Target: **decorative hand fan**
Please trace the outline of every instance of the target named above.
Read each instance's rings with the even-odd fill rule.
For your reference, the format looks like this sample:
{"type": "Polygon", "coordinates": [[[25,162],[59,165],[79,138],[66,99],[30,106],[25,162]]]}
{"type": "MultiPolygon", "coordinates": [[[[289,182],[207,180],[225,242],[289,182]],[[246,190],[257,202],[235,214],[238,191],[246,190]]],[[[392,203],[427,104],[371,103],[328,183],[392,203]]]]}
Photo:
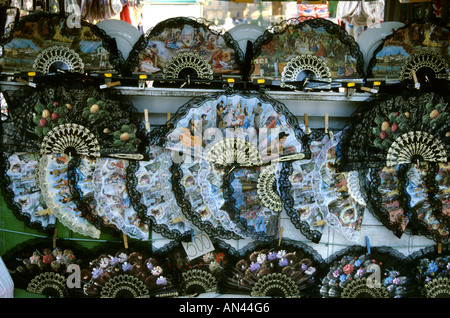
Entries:
{"type": "Polygon", "coordinates": [[[377,103],[370,110],[358,113],[357,117],[358,123],[345,128],[341,142],[338,147],[337,159],[340,171],[359,170],[369,169],[361,173],[364,192],[371,194],[365,198],[369,208],[380,220],[384,224],[400,237],[408,227],[413,230],[413,234],[419,234],[433,237],[436,241],[446,240],[448,235],[439,201],[434,196],[434,192],[424,193],[425,188],[432,189],[436,188],[436,180],[429,180],[437,177],[429,173],[418,178],[413,166],[417,166],[418,162],[425,163],[431,167],[447,163],[450,147],[449,141],[450,133],[447,105],[445,98],[435,93],[426,92],[417,96],[413,96],[407,99],[400,96],[387,99],[377,103]],[[413,191],[422,191],[421,199],[417,201],[413,196],[413,191]],[[420,208],[424,204],[432,208],[426,214],[422,213],[426,207],[420,208]]]}
{"type": "Polygon", "coordinates": [[[66,227],[82,235],[96,238],[100,238],[100,230],[97,228],[86,219],[73,201],[72,196],[70,181],[68,177],[68,169],[70,157],[65,155],[49,155],[43,154],[39,162],[39,184],[44,201],[53,215],[66,227]]]}
{"type": "Polygon", "coordinates": [[[0,41],[3,49],[3,54],[0,60],[2,72],[13,72],[17,73],[35,71],[44,75],[72,72],[76,73],[95,72],[103,72],[115,70],[120,70],[124,62],[121,54],[117,49],[114,42],[105,32],[94,25],[82,20],[78,27],[70,27],[68,22],[71,17],[45,12],[39,12],[21,17],[11,30],[2,37],[0,41]]]}
{"type": "Polygon", "coordinates": [[[207,97],[195,98],[179,108],[169,124],[155,131],[152,138],[153,142],[172,151],[172,181],[178,204],[187,218],[198,228],[208,233],[211,237],[234,238],[250,237],[255,235],[261,239],[269,234],[266,230],[271,229],[270,235],[277,233],[277,221],[281,206],[277,188],[275,168],[271,164],[276,165],[277,161],[297,159],[303,157],[301,139],[304,135],[299,129],[296,119],[282,104],[264,95],[248,93],[241,94],[231,93],[217,93],[207,97]],[[251,195],[242,195],[245,188],[246,193],[251,195]]]}
{"type": "Polygon", "coordinates": [[[321,82],[330,83],[332,79],[357,78],[364,78],[364,65],[363,56],[355,40],[350,36],[338,25],[328,20],[320,18],[313,19],[291,19],[275,25],[256,40],[253,49],[253,60],[254,68],[252,72],[253,78],[259,77],[268,78],[281,82],[281,87],[297,88],[299,84],[294,82],[301,82],[307,79],[321,82]]]}
{"type": "Polygon", "coordinates": [[[315,296],[318,281],[317,278],[320,274],[322,263],[320,255],[309,247],[298,242],[293,242],[286,240],[279,245],[273,244],[266,245],[260,244],[250,246],[245,249],[240,260],[235,263],[228,276],[226,291],[230,293],[248,295],[252,297],[281,297],[285,298],[298,297],[311,297],[315,296]]]}
{"type": "Polygon", "coordinates": [[[415,276],[415,280],[417,284],[418,294],[420,297],[429,298],[448,298],[450,294],[450,279],[449,274],[450,258],[449,256],[448,245],[442,245],[442,251],[437,251],[435,247],[422,249],[414,253],[410,256],[410,265],[414,268],[413,272],[415,276]]]}
{"type": "Polygon", "coordinates": [[[323,278],[320,291],[323,298],[402,298],[410,296],[415,292],[412,286],[412,278],[405,258],[397,252],[390,248],[384,247],[373,248],[370,253],[364,253],[359,245],[358,247],[350,247],[339,252],[331,258],[328,274],[323,278]]]}
{"type": "Polygon", "coordinates": [[[366,203],[365,202],[360,184],[359,171],[339,172],[336,168],[336,147],[341,138],[341,132],[331,136],[329,141],[324,146],[321,152],[315,161],[316,169],[320,174],[320,178],[314,179],[320,182],[318,187],[314,185],[315,195],[317,199],[325,221],[336,230],[343,234],[346,238],[352,241],[358,241],[366,203]]]}
{"type": "Polygon", "coordinates": [[[152,255],[147,256],[143,253],[136,251],[119,251],[113,255],[107,254],[103,254],[91,261],[88,269],[84,269],[81,274],[84,283],[83,288],[85,297],[108,298],[139,298],[162,297],[175,297],[179,294],[173,283],[170,273],[164,263],[152,255]]]}
{"type": "Polygon", "coordinates": [[[109,222],[122,232],[131,237],[140,240],[147,240],[150,234],[149,221],[135,210],[131,204],[127,186],[127,167],[130,161],[119,159],[104,158],[98,161],[94,171],[92,179],[94,184],[93,188],[94,192],[94,196],[98,210],[102,212],[109,222]]]}
{"type": "Polygon", "coordinates": [[[177,281],[181,289],[180,294],[187,296],[197,296],[206,293],[220,293],[226,277],[225,275],[236,258],[237,253],[236,250],[223,241],[218,241],[212,238],[213,250],[192,259],[187,255],[186,251],[179,242],[172,242],[160,249],[157,253],[161,254],[166,257],[167,261],[178,275],[177,281]]]}
{"type": "Polygon", "coordinates": [[[87,250],[75,244],[68,242],[61,242],[53,249],[49,243],[49,240],[37,239],[32,239],[16,246],[5,253],[2,257],[9,271],[14,282],[15,287],[31,293],[60,298],[77,297],[81,294],[81,288],[75,284],[71,285],[73,281],[69,276],[74,272],[81,269],[84,265],[87,250]]]}
{"type": "Polygon", "coordinates": [[[127,187],[131,204],[140,216],[141,214],[151,221],[151,226],[152,230],[168,238],[177,239],[190,235],[191,226],[187,219],[182,214],[172,190],[170,168],[172,160],[170,151],[156,146],[151,146],[149,151],[150,157],[149,161],[144,160],[140,161],[130,161],[127,170],[127,187]]]}
{"type": "Polygon", "coordinates": [[[189,80],[202,79],[211,80],[216,76],[223,74],[239,74],[243,57],[243,53],[238,44],[229,33],[220,31],[209,22],[182,17],[168,19],[160,22],[146,33],[146,37],[136,44],[127,61],[130,70],[161,75],[163,79],[182,79],[189,80]]]}
{"type": "Polygon", "coordinates": [[[399,29],[385,39],[375,51],[370,60],[368,71],[370,77],[385,78],[393,78],[398,80],[407,84],[414,84],[414,77],[415,75],[419,84],[432,85],[438,81],[448,80],[449,76],[448,70],[449,66],[448,62],[450,57],[448,50],[444,49],[448,45],[447,41],[450,35],[450,31],[448,27],[439,25],[432,22],[423,22],[425,23],[414,22],[399,29]]]}
{"type": "Polygon", "coordinates": [[[8,118],[2,122],[3,134],[2,146],[3,150],[11,153],[24,151],[45,154],[63,154],[82,155],[96,157],[105,156],[143,159],[143,154],[139,146],[144,137],[143,132],[143,124],[138,121],[137,113],[127,101],[111,91],[101,90],[92,85],[74,82],[57,85],[50,84],[38,90],[33,90],[24,89],[5,95],[8,105],[8,118]]]}
{"type": "Polygon", "coordinates": [[[4,172],[1,176],[2,193],[8,206],[19,220],[22,220],[27,226],[49,234],[53,232],[55,225],[55,217],[48,208],[39,184],[40,184],[38,173],[40,156],[36,154],[29,154],[25,153],[17,154],[12,154],[4,153],[0,158],[1,167],[4,172]]]}

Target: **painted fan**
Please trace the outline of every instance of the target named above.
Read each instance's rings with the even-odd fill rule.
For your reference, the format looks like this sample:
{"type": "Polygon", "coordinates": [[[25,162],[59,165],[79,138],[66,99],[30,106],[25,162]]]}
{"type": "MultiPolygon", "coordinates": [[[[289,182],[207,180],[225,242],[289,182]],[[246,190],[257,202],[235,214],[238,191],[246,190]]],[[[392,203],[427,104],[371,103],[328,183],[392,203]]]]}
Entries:
{"type": "Polygon", "coordinates": [[[38,154],[20,153],[12,154],[4,153],[0,158],[1,167],[4,172],[0,177],[2,187],[1,189],[7,205],[18,219],[23,221],[26,225],[39,231],[47,233],[53,233],[55,226],[56,218],[49,210],[40,187],[40,182],[38,174],[39,162],[41,158],[38,154]]]}
{"type": "MultiPolygon", "coordinates": [[[[215,293],[220,293],[228,270],[232,263],[235,262],[237,253],[235,249],[223,241],[221,241],[211,238],[209,242],[202,242],[204,250],[194,256],[191,255],[192,248],[188,245],[186,247],[182,246],[183,243],[173,241],[155,252],[165,257],[167,261],[177,274],[177,283],[180,289],[180,295],[189,296],[198,296],[202,294],[215,293]]],[[[194,242],[187,242],[186,244],[196,244],[194,242]]]]}
{"type": "Polygon", "coordinates": [[[450,31],[446,26],[436,24],[433,22],[428,21],[426,22],[414,22],[396,30],[393,34],[387,37],[374,52],[373,57],[370,57],[369,67],[368,71],[370,77],[389,79],[394,79],[407,84],[415,84],[415,79],[421,85],[433,86],[440,81],[444,81],[449,79],[449,52],[447,48],[450,31]]]}
{"type": "Polygon", "coordinates": [[[28,15],[22,16],[4,36],[0,40],[3,50],[3,54],[0,59],[1,72],[17,73],[34,71],[44,75],[50,74],[67,73],[104,72],[118,70],[122,67],[124,61],[114,42],[105,32],[94,25],[82,20],[79,21],[79,25],[70,25],[71,18],[60,14],[54,14],[47,12],[39,12],[28,15]]]}
{"type": "Polygon", "coordinates": [[[356,42],[338,25],[328,20],[320,18],[313,19],[291,19],[280,23],[267,30],[255,42],[253,49],[253,60],[254,68],[252,72],[252,78],[268,78],[274,81],[280,81],[280,86],[297,89],[303,81],[308,80],[312,82],[317,81],[314,85],[322,86],[326,84],[330,84],[333,79],[364,78],[364,65],[363,56],[356,42]]]}
{"type": "Polygon", "coordinates": [[[331,259],[326,261],[330,264],[328,272],[321,282],[320,294],[324,298],[402,298],[414,295],[415,291],[412,285],[413,278],[411,277],[409,268],[405,259],[402,255],[391,248],[385,247],[372,248],[371,251],[364,253],[361,246],[347,248],[338,252],[331,259]]]}
{"type": "Polygon", "coordinates": [[[201,20],[183,17],[177,17],[161,21],[147,32],[144,38],[136,44],[127,61],[130,70],[159,75],[165,80],[176,79],[193,80],[210,80],[223,74],[239,74],[243,56],[242,52],[238,44],[229,33],[220,30],[211,23],[201,20]]]}
{"type": "Polygon", "coordinates": [[[232,269],[229,273],[226,287],[226,291],[231,294],[240,294],[252,297],[280,297],[284,298],[301,297],[314,297],[317,292],[317,285],[322,266],[322,259],[319,254],[309,247],[299,242],[293,242],[289,240],[284,240],[277,244],[269,244],[265,245],[261,243],[246,247],[242,252],[241,259],[237,261],[232,269]]]}
{"type": "Polygon", "coordinates": [[[413,273],[414,273],[418,291],[418,296],[425,298],[448,298],[450,294],[450,278],[448,269],[450,265],[450,260],[448,248],[448,245],[442,245],[442,250],[437,250],[436,247],[425,248],[410,255],[410,262],[414,268],[413,273]]]}
{"type": "Polygon", "coordinates": [[[250,93],[237,93],[229,92],[193,99],[181,107],[168,124],[154,134],[152,138],[155,143],[172,151],[172,182],[178,203],[184,214],[197,228],[207,232],[212,237],[217,237],[238,239],[244,237],[256,236],[260,238],[276,235],[278,226],[278,218],[281,208],[281,203],[277,190],[277,161],[294,160],[304,156],[301,141],[303,134],[299,129],[296,120],[283,105],[265,95],[250,93]]]}
{"type": "Polygon", "coordinates": [[[162,297],[176,297],[178,294],[166,264],[153,255],[138,251],[125,250],[114,253],[105,253],[90,261],[88,268],[82,270],[81,275],[83,283],[83,292],[85,297],[96,298],[139,298],[162,297]]]}
{"type": "MultiPolygon", "coordinates": [[[[359,112],[356,118],[358,123],[348,126],[344,131],[341,142],[338,146],[337,158],[340,171],[359,170],[366,171],[361,173],[364,192],[370,194],[365,198],[369,208],[378,218],[385,225],[400,237],[409,227],[413,234],[425,235],[437,241],[448,240],[447,216],[442,213],[442,204],[434,190],[439,179],[436,168],[428,170],[424,165],[431,167],[446,167],[448,159],[450,131],[446,98],[433,92],[425,92],[408,98],[399,96],[377,101],[370,110],[359,112]]],[[[441,184],[441,196],[446,186],[441,184]]]]}
{"type": "Polygon", "coordinates": [[[122,232],[131,237],[140,240],[147,240],[150,236],[150,225],[147,219],[136,211],[131,204],[127,186],[127,167],[130,161],[121,159],[105,158],[97,162],[92,178],[94,184],[93,189],[97,210],[102,212],[106,219],[118,229],[122,232]]]}
{"type": "Polygon", "coordinates": [[[79,297],[82,291],[73,278],[73,273],[79,272],[84,265],[86,260],[84,258],[89,253],[86,249],[72,242],[58,242],[57,246],[53,247],[48,239],[31,239],[15,246],[10,250],[5,253],[2,257],[10,273],[16,288],[23,289],[30,293],[60,298],[79,297]]]}

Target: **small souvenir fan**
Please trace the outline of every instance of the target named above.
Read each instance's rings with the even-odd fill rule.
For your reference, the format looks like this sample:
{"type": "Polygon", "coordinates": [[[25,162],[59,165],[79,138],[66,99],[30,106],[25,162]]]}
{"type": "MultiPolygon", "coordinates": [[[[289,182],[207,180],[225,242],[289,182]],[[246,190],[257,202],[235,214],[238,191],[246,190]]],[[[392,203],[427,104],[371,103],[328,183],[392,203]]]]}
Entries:
{"type": "Polygon", "coordinates": [[[441,248],[446,251],[438,252],[435,247],[423,249],[410,255],[411,263],[414,267],[413,271],[415,276],[419,296],[425,298],[448,298],[450,294],[450,275],[449,277],[450,259],[448,246],[444,245],[441,248]]]}
{"type": "Polygon", "coordinates": [[[413,287],[412,278],[405,259],[397,252],[390,248],[383,247],[375,248],[369,253],[364,253],[360,247],[350,247],[337,253],[331,258],[328,272],[321,282],[320,294],[325,298],[403,298],[413,295],[415,291],[413,287]]]}
{"type": "Polygon", "coordinates": [[[79,25],[73,25],[72,17],[46,12],[39,12],[28,15],[22,16],[0,40],[3,51],[0,61],[1,71],[12,73],[26,73],[32,71],[45,75],[49,74],[68,73],[103,72],[119,70],[124,61],[113,40],[103,31],[96,26],[83,20],[79,20],[79,25]]]}
{"type": "Polygon", "coordinates": [[[98,159],[92,178],[94,184],[93,189],[97,212],[102,212],[104,217],[119,230],[130,237],[140,240],[148,240],[150,233],[150,225],[148,219],[144,216],[138,213],[131,204],[127,186],[127,167],[129,164],[129,160],[106,158],[98,159]]]}
{"type": "Polygon", "coordinates": [[[243,53],[238,44],[229,33],[220,31],[211,23],[201,20],[183,17],[177,17],[161,21],[146,33],[145,37],[135,45],[127,60],[127,64],[130,70],[158,75],[164,80],[183,79],[187,81],[204,80],[210,80],[223,74],[239,74],[243,57],[243,53]]]}
{"type": "Polygon", "coordinates": [[[237,239],[245,237],[256,236],[260,238],[276,235],[281,204],[277,188],[277,166],[279,161],[288,160],[296,160],[304,157],[301,140],[304,136],[294,116],[280,103],[265,95],[250,93],[231,93],[217,93],[207,97],[195,98],[179,108],[169,123],[158,130],[154,130],[153,143],[170,150],[173,164],[171,168],[173,190],[184,215],[198,228],[208,233],[211,237],[232,238],[237,239]]]}
{"type": "Polygon", "coordinates": [[[323,147],[321,152],[315,161],[316,171],[320,172],[320,177],[315,180],[320,181],[319,186],[314,187],[316,197],[323,216],[328,225],[332,226],[336,230],[343,234],[347,239],[355,242],[358,241],[362,223],[364,211],[366,205],[360,184],[359,171],[339,172],[336,168],[336,147],[341,138],[341,131],[331,136],[328,142],[323,147]]]}
{"type": "Polygon", "coordinates": [[[252,78],[269,78],[275,81],[280,81],[280,87],[299,88],[306,79],[312,82],[317,81],[316,85],[320,86],[329,85],[333,79],[358,78],[364,77],[364,61],[358,45],[353,38],[338,25],[328,20],[320,18],[313,19],[291,19],[275,25],[256,40],[253,47],[253,60],[254,68],[252,72],[252,78]]]}
{"type": "Polygon", "coordinates": [[[273,244],[269,245],[251,246],[245,249],[244,256],[234,264],[234,267],[228,275],[228,279],[226,288],[228,293],[247,295],[251,297],[273,297],[280,298],[303,297],[312,297],[316,294],[316,290],[322,264],[322,259],[314,250],[298,242],[292,242],[285,240],[279,245],[273,244]]]}
{"type": "Polygon", "coordinates": [[[15,287],[31,293],[53,297],[61,298],[72,297],[79,297],[81,290],[81,286],[76,284],[76,279],[72,276],[81,270],[84,265],[84,258],[87,252],[81,247],[66,242],[62,242],[53,249],[49,240],[36,239],[32,239],[16,246],[5,253],[2,257],[9,271],[14,282],[15,287]]]}
{"type": "Polygon", "coordinates": [[[297,228],[298,228],[305,237],[313,242],[318,243],[321,239],[324,228],[326,224],[320,203],[315,196],[315,190],[319,187],[320,177],[320,173],[316,171],[315,162],[322,149],[329,139],[329,136],[320,131],[313,130],[309,135],[309,144],[311,155],[309,159],[303,159],[292,162],[284,162],[280,175],[280,190],[283,206],[292,223],[297,228]]]}
{"type": "Polygon", "coordinates": [[[139,147],[143,138],[143,126],[137,119],[136,112],[125,99],[110,91],[102,90],[90,84],[83,84],[79,82],[72,82],[59,85],[49,84],[37,90],[24,88],[18,91],[4,93],[8,104],[8,112],[7,119],[2,122],[2,143],[3,151],[12,152],[29,152],[45,154],[61,154],[82,155],[95,157],[106,156],[142,159],[143,155],[139,147]]]}
{"type": "Polygon", "coordinates": [[[106,298],[139,298],[162,297],[176,297],[178,292],[173,284],[170,272],[167,269],[166,265],[154,256],[147,256],[143,253],[135,251],[126,251],[119,251],[114,254],[102,254],[90,262],[88,268],[82,270],[81,275],[83,283],[83,292],[85,297],[106,298]]]}
{"type": "Polygon", "coordinates": [[[66,227],[82,235],[99,239],[101,231],[88,221],[82,214],[72,199],[71,182],[68,177],[68,168],[71,158],[65,154],[57,155],[43,154],[39,162],[39,184],[45,202],[48,208],[55,217],[66,227]]]}
{"type": "Polygon", "coordinates": [[[213,239],[209,242],[213,245],[213,249],[192,259],[188,256],[187,252],[191,247],[184,249],[179,242],[173,242],[162,248],[158,253],[162,253],[166,258],[173,270],[177,273],[178,277],[177,281],[181,290],[181,294],[187,296],[197,296],[206,293],[221,293],[220,288],[224,285],[225,276],[231,265],[235,260],[237,252],[230,246],[226,243],[213,239]]]}
{"type": "Polygon", "coordinates": [[[447,48],[447,42],[450,35],[450,30],[445,26],[436,24],[432,22],[415,22],[398,29],[391,35],[386,38],[375,51],[369,63],[369,77],[395,79],[407,84],[418,84],[431,86],[439,82],[445,81],[449,79],[449,64],[450,57],[447,48]]]}
{"type": "Polygon", "coordinates": [[[187,219],[183,215],[178,205],[174,194],[172,190],[170,167],[172,163],[171,152],[163,148],[155,146],[151,146],[149,152],[149,160],[135,161],[130,161],[127,168],[127,187],[131,204],[139,215],[145,216],[151,223],[151,229],[165,237],[173,239],[177,239],[185,237],[190,234],[191,226],[187,219]]]}
{"type": "Polygon", "coordinates": [[[45,233],[53,233],[56,220],[55,216],[49,210],[40,187],[40,183],[38,171],[41,158],[38,154],[22,153],[12,154],[4,153],[0,158],[0,162],[3,173],[0,177],[2,179],[1,188],[6,203],[11,210],[18,219],[23,221],[29,227],[45,233]]]}
{"type": "Polygon", "coordinates": [[[442,212],[442,203],[436,196],[437,181],[439,178],[435,167],[443,167],[447,164],[450,148],[450,128],[448,118],[448,102],[444,97],[432,92],[426,92],[407,98],[400,96],[392,97],[376,102],[370,110],[359,112],[355,118],[359,122],[346,127],[338,147],[337,160],[340,171],[361,170],[363,193],[371,193],[365,198],[370,210],[390,229],[399,237],[409,228],[416,234],[425,235],[437,241],[448,239],[447,217],[442,212]]]}

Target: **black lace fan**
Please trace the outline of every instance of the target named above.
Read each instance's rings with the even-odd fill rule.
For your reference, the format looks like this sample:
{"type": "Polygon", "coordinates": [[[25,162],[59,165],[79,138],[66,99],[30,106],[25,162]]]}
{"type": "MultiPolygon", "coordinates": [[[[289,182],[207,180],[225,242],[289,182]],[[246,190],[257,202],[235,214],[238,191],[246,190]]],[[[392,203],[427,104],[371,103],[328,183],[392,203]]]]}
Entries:
{"type": "Polygon", "coordinates": [[[25,152],[45,154],[63,154],[82,155],[96,157],[106,156],[142,159],[143,155],[141,140],[145,138],[143,126],[138,120],[137,113],[125,99],[112,91],[103,91],[91,84],[84,84],[78,81],[70,82],[61,78],[62,84],[46,83],[45,87],[37,89],[25,89],[5,92],[5,96],[8,106],[8,114],[6,120],[2,122],[2,150],[9,153],[20,152],[25,152]]]}
{"type": "Polygon", "coordinates": [[[212,23],[206,21],[183,17],[176,17],[162,21],[149,30],[141,40],[134,47],[127,60],[128,69],[133,71],[154,74],[169,82],[175,79],[180,79],[188,81],[203,80],[210,80],[223,74],[239,74],[243,58],[243,53],[238,44],[229,33],[221,30],[212,23]]]}
{"type": "Polygon", "coordinates": [[[414,253],[409,256],[409,262],[412,268],[417,289],[417,296],[425,298],[448,298],[450,295],[450,285],[449,268],[450,264],[449,249],[449,245],[445,244],[439,247],[434,246],[432,247],[424,248],[414,253]]]}
{"type": "Polygon", "coordinates": [[[0,62],[3,72],[17,73],[34,71],[39,75],[67,73],[103,72],[118,70],[122,67],[124,62],[121,53],[117,48],[115,41],[95,25],[80,19],[77,23],[71,16],[46,12],[39,12],[23,16],[8,29],[1,39],[3,53],[0,62]]]}
{"type": "Polygon", "coordinates": [[[380,247],[372,248],[368,251],[364,248],[360,246],[353,246],[342,250],[333,255],[326,261],[329,265],[328,271],[322,280],[320,290],[320,295],[324,298],[397,298],[414,297],[416,292],[415,287],[414,280],[406,258],[395,250],[389,247],[380,247]]]}
{"type": "Polygon", "coordinates": [[[312,297],[317,296],[319,279],[324,265],[321,256],[311,248],[301,243],[286,239],[279,242],[269,243],[252,243],[240,252],[240,259],[234,265],[227,275],[227,281],[224,287],[224,291],[230,294],[239,294],[251,297],[268,297],[281,298],[312,297]]]}
{"type": "Polygon", "coordinates": [[[263,239],[276,236],[279,216],[282,207],[277,185],[279,164],[282,160],[296,160],[305,156],[302,141],[305,136],[296,120],[283,105],[265,95],[251,92],[242,93],[226,92],[195,98],[179,108],[168,124],[152,131],[152,143],[170,150],[173,163],[171,169],[174,193],[185,217],[197,228],[205,231],[212,237],[230,238],[235,239],[254,236],[263,239]]]}
{"type": "Polygon", "coordinates": [[[105,252],[90,261],[88,266],[81,271],[81,278],[83,283],[82,288],[84,297],[93,298],[139,298],[162,297],[176,297],[179,293],[173,281],[173,273],[167,265],[165,261],[160,259],[147,251],[143,251],[139,248],[133,249],[117,250],[114,252],[105,252]]]}
{"type": "Polygon", "coordinates": [[[320,18],[310,19],[299,18],[287,20],[273,26],[256,40],[253,46],[253,63],[252,78],[269,78],[275,81],[280,81],[280,87],[297,88],[306,80],[317,86],[325,87],[330,84],[333,79],[356,78],[364,77],[364,71],[363,56],[356,41],[350,36],[338,25],[328,20],[320,18]]]}
{"type": "Polygon", "coordinates": [[[387,37],[374,52],[369,63],[368,72],[370,77],[382,78],[396,80],[407,85],[414,85],[418,84],[424,87],[432,87],[436,85],[444,84],[449,78],[449,51],[445,49],[450,32],[449,28],[441,23],[430,21],[416,21],[396,30],[393,34],[387,37]]]}
{"type": "Polygon", "coordinates": [[[413,234],[425,235],[437,241],[448,239],[448,221],[445,212],[445,195],[443,191],[446,187],[442,182],[443,175],[444,181],[449,152],[450,129],[448,118],[448,103],[446,97],[433,92],[426,92],[408,97],[401,96],[391,97],[374,103],[372,108],[366,111],[359,112],[356,116],[358,123],[347,126],[338,149],[338,158],[339,166],[342,171],[355,170],[366,170],[361,175],[367,202],[371,211],[390,229],[399,237],[409,228],[413,234]],[[435,191],[439,188],[439,197],[435,191]],[[437,182],[441,182],[439,187],[437,182]]]}
{"type": "Polygon", "coordinates": [[[52,247],[51,242],[47,239],[39,239],[29,240],[15,246],[4,254],[2,258],[11,274],[15,287],[31,293],[53,297],[61,298],[78,297],[82,295],[82,288],[77,277],[81,270],[86,264],[89,253],[87,249],[73,242],[61,241],[57,242],[56,247],[52,247]]]}

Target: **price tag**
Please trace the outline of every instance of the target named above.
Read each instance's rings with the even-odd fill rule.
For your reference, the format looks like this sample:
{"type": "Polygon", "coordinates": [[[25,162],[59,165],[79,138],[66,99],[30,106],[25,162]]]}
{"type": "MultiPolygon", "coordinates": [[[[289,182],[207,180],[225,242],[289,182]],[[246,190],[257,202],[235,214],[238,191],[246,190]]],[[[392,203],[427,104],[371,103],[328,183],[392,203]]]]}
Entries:
{"type": "Polygon", "coordinates": [[[190,242],[182,242],[182,244],[189,260],[192,260],[214,250],[214,246],[209,237],[206,233],[200,233],[200,234],[193,236],[192,241],[190,242]]]}

